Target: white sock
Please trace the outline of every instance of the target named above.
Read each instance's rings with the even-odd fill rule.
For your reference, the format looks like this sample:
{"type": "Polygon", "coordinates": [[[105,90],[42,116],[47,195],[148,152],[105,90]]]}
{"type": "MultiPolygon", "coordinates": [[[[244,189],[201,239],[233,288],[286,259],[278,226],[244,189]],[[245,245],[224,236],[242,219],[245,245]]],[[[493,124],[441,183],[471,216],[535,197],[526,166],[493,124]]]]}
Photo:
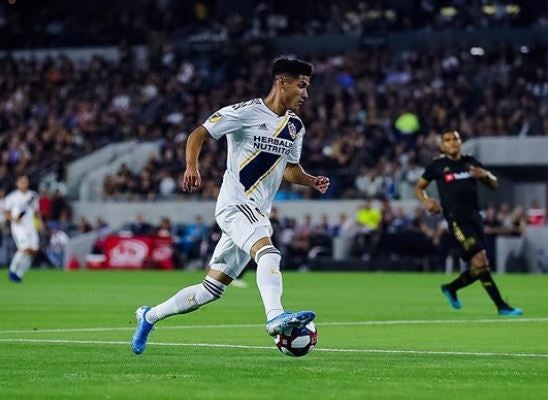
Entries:
{"type": "Polygon", "coordinates": [[[172,315],[189,313],[196,310],[201,306],[219,299],[222,295],[226,286],[220,282],[211,277],[207,276],[202,283],[184,288],[164,302],[151,308],[147,313],[145,317],[147,321],[152,324],[156,322],[172,315]]]}
{"type": "Polygon", "coordinates": [[[285,312],[281,303],[281,298],[283,290],[283,284],[280,269],[281,253],[273,246],[269,245],[264,247],[256,254],[257,270],[256,279],[263,303],[268,321],[285,312]]]}
{"type": "Polygon", "coordinates": [[[27,272],[31,265],[32,264],[33,256],[23,253],[23,254],[19,261],[18,265],[18,269],[17,273],[20,278],[22,278],[25,273],[27,272]]]}
{"type": "Polygon", "coordinates": [[[24,255],[24,253],[20,251],[17,251],[14,255],[12,259],[9,267],[9,271],[17,275],[18,275],[18,266],[20,258],[24,255]]]}
{"type": "Polygon", "coordinates": [[[9,270],[20,278],[25,274],[31,265],[33,257],[21,251],[17,251],[12,260],[10,264],[9,270]]]}

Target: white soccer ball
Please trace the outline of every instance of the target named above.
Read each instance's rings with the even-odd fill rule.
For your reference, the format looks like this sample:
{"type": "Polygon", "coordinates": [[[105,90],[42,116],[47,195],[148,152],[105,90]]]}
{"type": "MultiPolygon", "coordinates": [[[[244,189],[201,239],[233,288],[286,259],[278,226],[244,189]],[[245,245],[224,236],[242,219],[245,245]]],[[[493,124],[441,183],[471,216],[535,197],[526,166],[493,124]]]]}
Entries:
{"type": "Polygon", "coordinates": [[[314,349],[317,343],[318,334],[314,322],[310,322],[305,326],[301,328],[295,328],[276,336],[274,340],[277,347],[283,354],[294,357],[301,357],[307,354],[314,349]]]}

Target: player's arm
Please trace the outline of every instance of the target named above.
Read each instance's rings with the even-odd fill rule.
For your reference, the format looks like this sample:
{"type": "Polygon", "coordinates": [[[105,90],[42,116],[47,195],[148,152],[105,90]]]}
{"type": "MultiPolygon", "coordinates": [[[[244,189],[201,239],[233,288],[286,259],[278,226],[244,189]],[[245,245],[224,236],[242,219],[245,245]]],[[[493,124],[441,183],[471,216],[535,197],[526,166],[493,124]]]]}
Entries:
{"type": "Polygon", "coordinates": [[[498,181],[496,176],[489,171],[479,166],[471,166],[469,171],[472,176],[477,179],[489,188],[493,190],[497,189],[498,185],[498,181]]]}
{"type": "Polygon", "coordinates": [[[305,172],[301,165],[299,164],[288,163],[284,171],[284,177],[288,182],[310,187],[312,187],[318,191],[323,194],[327,191],[330,183],[328,178],[324,176],[319,176],[315,177],[305,172]]]}
{"type": "Polygon", "coordinates": [[[432,213],[436,214],[442,211],[441,207],[438,202],[428,196],[426,189],[430,183],[430,181],[422,177],[421,177],[416,184],[415,193],[416,196],[426,210],[432,213]]]}
{"type": "Polygon", "coordinates": [[[185,153],[186,155],[186,167],[183,178],[183,191],[192,192],[197,190],[201,184],[201,177],[198,168],[198,158],[205,140],[208,135],[208,131],[203,126],[199,126],[188,136],[185,153]]]}
{"type": "Polygon", "coordinates": [[[5,210],[3,211],[5,219],[5,220],[10,221],[17,222],[19,221],[13,218],[12,217],[11,212],[9,210],[5,210]]]}

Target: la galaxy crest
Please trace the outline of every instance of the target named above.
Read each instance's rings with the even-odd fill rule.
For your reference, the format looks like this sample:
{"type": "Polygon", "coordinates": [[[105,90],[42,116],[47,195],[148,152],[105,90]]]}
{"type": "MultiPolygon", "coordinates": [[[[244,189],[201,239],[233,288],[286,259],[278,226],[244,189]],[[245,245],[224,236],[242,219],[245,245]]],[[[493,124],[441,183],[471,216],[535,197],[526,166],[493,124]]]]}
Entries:
{"type": "Polygon", "coordinates": [[[290,135],[293,140],[296,138],[297,134],[297,130],[295,125],[290,121],[289,123],[288,121],[288,130],[290,135]]]}
{"type": "Polygon", "coordinates": [[[215,113],[209,117],[209,122],[212,123],[216,123],[220,121],[223,117],[223,114],[219,113],[221,112],[217,112],[215,113]]]}

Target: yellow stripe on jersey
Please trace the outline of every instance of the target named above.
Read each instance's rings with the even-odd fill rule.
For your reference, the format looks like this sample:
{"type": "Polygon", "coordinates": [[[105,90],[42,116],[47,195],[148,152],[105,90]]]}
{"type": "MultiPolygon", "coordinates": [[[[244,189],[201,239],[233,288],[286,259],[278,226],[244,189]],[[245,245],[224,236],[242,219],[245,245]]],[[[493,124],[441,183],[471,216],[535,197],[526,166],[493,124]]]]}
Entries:
{"type": "MultiPolygon", "coordinates": [[[[258,151],[255,151],[251,154],[241,163],[239,168],[241,170],[255,158],[260,152],[260,150],[256,150],[258,151]]],[[[272,137],[277,137],[284,128],[287,123],[289,120],[289,115],[284,118],[280,124],[276,129],[272,137]]]]}
{"type": "Polygon", "coordinates": [[[270,169],[258,179],[254,185],[245,192],[245,195],[248,196],[252,193],[261,182],[269,175],[273,172],[282,159],[282,157],[279,157],[270,169]]]}

